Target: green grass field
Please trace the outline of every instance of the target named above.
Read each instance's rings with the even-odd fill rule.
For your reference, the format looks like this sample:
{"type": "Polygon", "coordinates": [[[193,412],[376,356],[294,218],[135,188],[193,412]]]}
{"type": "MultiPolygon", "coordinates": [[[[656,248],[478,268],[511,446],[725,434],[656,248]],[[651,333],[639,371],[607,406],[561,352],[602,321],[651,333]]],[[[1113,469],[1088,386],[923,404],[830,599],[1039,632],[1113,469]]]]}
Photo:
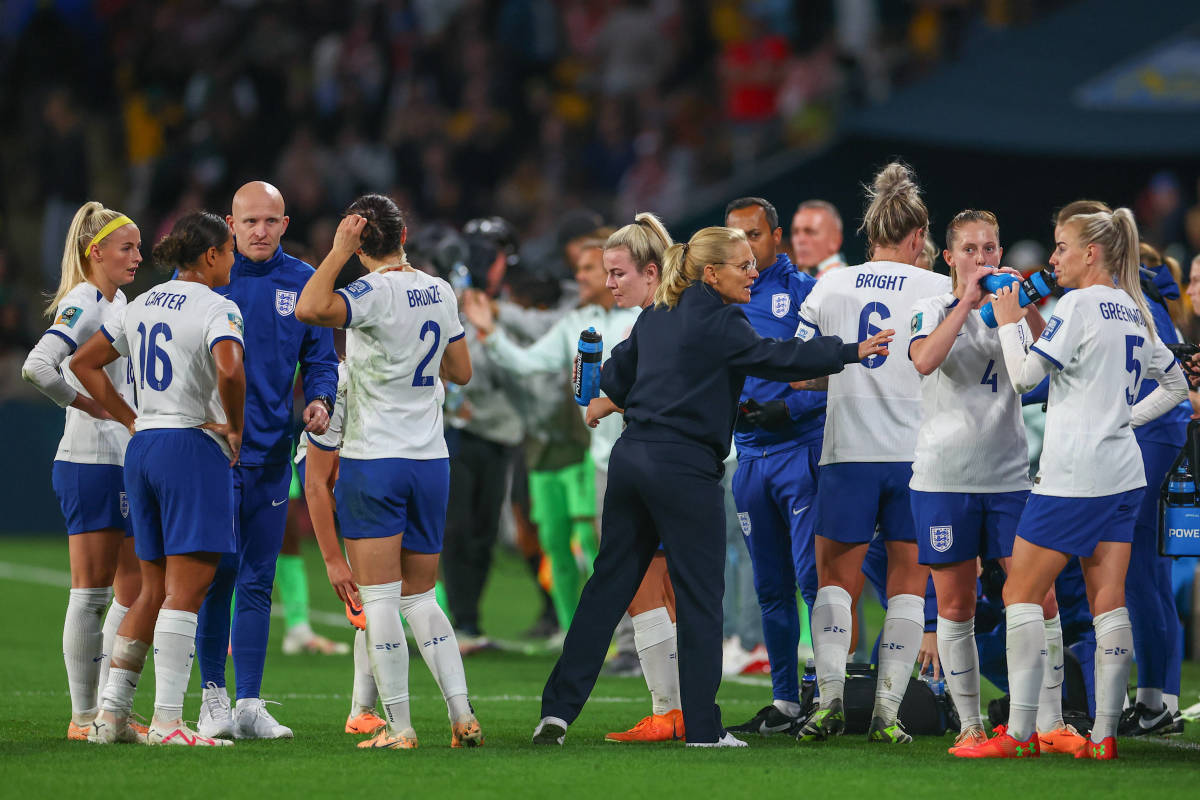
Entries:
{"type": "MultiPolygon", "coordinates": [[[[687,750],[680,744],[622,745],[603,742],[604,732],[627,728],[649,711],[642,679],[602,678],[562,749],[534,748],[528,740],[539,713],[538,697],[554,657],[536,649],[483,652],[467,658],[466,667],[475,707],[488,741],[480,750],[451,751],[444,703],[420,657],[412,657],[413,720],[422,744],[418,751],[357,751],[354,738],[343,733],[352,676],[350,657],[281,656],[279,625],[274,626],[263,696],[283,703],[271,710],[297,733],[294,741],[253,741],[220,751],[92,745],[64,740],[70,710],[60,646],[68,561],[63,538],[0,538],[0,607],[5,608],[0,716],[0,796],[32,798],[53,795],[197,797],[353,796],[366,795],[505,797],[689,797],[839,796],[871,792],[896,797],[1011,797],[1136,796],[1152,792],[1200,797],[1200,724],[1175,741],[1123,741],[1118,762],[1081,762],[1059,755],[1028,762],[966,762],[946,755],[949,739],[920,738],[910,747],[869,746],[856,736],[828,744],[800,746],[792,739],[752,739],[749,750],[687,750]]],[[[500,557],[488,588],[483,624],[491,635],[511,641],[531,623],[537,599],[516,558],[500,557]]],[[[727,721],[742,721],[770,699],[765,679],[723,684],[719,698],[727,721]]],[[[314,610],[334,615],[340,610],[312,546],[308,552],[314,610]]],[[[1184,665],[1184,706],[1193,703],[1200,688],[1200,665],[1184,665]]],[[[153,668],[148,664],[135,709],[149,716],[153,701],[153,668]]],[[[199,677],[194,673],[184,717],[195,719],[199,703],[199,677]]],[[[321,633],[350,641],[350,627],[318,624],[321,633]]]]}

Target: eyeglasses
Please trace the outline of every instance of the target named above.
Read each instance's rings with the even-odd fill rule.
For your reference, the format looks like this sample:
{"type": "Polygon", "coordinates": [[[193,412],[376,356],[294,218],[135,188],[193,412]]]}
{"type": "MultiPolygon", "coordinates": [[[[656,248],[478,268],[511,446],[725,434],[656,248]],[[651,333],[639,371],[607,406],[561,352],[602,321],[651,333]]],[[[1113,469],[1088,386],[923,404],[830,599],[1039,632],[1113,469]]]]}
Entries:
{"type": "Polygon", "coordinates": [[[757,267],[755,258],[748,261],[740,264],[732,262],[713,262],[713,263],[722,265],[733,266],[738,269],[744,274],[748,274],[753,271],[756,271],[757,267]]]}

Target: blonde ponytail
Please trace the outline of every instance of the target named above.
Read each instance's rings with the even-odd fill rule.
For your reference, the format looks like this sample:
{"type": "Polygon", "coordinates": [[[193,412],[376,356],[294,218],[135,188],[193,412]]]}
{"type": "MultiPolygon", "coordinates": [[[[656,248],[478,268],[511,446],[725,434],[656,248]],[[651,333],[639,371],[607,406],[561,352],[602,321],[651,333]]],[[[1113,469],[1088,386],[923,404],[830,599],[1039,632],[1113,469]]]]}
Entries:
{"type": "Polygon", "coordinates": [[[107,224],[121,216],[121,213],[107,208],[97,201],[89,201],[79,208],[72,220],[66,236],[61,263],[61,274],[59,287],[45,310],[46,316],[53,318],[59,304],[66,295],[77,286],[89,279],[87,259],[88,255],[85,251],[93,239],[107,224]]]}
{"type": "Polygon", "coordinates": [[[626,247],[638,272],[642,273],[651,262],[659,265],[660,276],[664,269],[663,262],[666,250],[674,244],[670,235],[658,217],[649,212],[640,212],[635,217],[635,222],[624,226],[612,233],[604,244],[604,250],[626,247]]]}
{"type": "Polygon", "coordinates": [[[1077,225],[1080,244],[1085,246],[1094,244],[1103,250],[1103,269],[1113,277],[1117,286],[1127,293],[1135,303],[1149,332],[1152,341],[1157,338],[1156,328],[1141,286],[1140,275],[1140,247],[1139,236],[1133,213],[1127,208],[1118,208],[1112,211],[1077,214],[1060,221],[1060,225],[1077,225]]]}
{"type": "Polygon", "coordinates": [[[736,244],[747,241],[744,232],[739,229],[717,226],[704,228],[696,232],[686,244],[674,244],[667,248],[663,257],[661,281],[654,294],[654,306],[674,307],[683,291],[694,282],[701,279],[706,264],[723,264],[727,262],[736,244]]]}
{"type": "Polygon", "coordinates": [[[866,233],[869,244],[873,246],[892,246],[900,243],[915,229],[928,227],[929,221],[928,211],[920,195],[920,190],[914,174],[908,166],[899,162],[892,162],[885,166],[875,177],[871,186],[865,187],[868,200],[868,205],[859,231],[866,233]]]}

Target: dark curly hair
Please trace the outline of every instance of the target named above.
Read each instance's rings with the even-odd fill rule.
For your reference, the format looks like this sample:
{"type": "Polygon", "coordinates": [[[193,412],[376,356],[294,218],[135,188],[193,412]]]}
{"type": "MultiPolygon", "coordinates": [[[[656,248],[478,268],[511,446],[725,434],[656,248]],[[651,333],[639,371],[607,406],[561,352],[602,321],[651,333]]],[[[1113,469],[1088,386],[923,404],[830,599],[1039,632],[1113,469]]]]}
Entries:
{"type": "Polygon", "coordinates": [[[372,193],[360,196],[347,209],[346,214],[357,214],[365,218],[366,222],[361,235],[361,245],[363,253],[374,258],[379,258],[397,252],[402,252],[405,227],[404,217],[400,209],[392,199],[384,195],[372,193]]]}
{"type": "Polygon", "coordinates": [[[152,253],[152,259],[159,268],[168,271],[188,267],[212,247],[220,248],[230,239],[232,233],[224,218],[210,212],[198,211],[189,213],[177,220],[170,233],[154,246],[152,253]]]}

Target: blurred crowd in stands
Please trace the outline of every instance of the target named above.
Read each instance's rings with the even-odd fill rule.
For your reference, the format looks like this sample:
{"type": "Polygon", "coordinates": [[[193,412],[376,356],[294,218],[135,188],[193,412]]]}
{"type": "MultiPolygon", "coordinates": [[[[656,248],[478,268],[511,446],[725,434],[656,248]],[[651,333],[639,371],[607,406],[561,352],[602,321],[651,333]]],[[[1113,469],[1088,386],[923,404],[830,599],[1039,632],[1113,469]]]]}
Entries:
{"type": "MultiPolygon", "coordinates": [[[[0,193],[0,351],[24,353],[42,327],[40,293],[57,282],[59,253],[69,217],[84,200],[96,198],[131,215],[140,224],[147,251],[181,213],[198,208],[227,210],[233,189],[250,179],[266,177],[282,189],[292,222],[285,238],[289,251],[315,264],[327,252],[340,210],[361,191],[381,191],[396,197],[416,225],[436,219],[456,226],[473,217],[497,214],[514,223],[530,263],[562,270],[555,243],[559,221],[571,208],[596,208],[609,220],[629,220],[637,210],[653,210],[669,222],[686,213],[697,190],[744,175],[778,152],[809,152],[827,143],[848,111],[876,101],[1008,27],[1025,24],[1069,0],[351,0],[347,2],[238,0],[9,0],[0,11],[0,105],[6,149],[0,193]]],[[[1146,240],[1200,252],[1200,208],[1189,176],[1164,173],[1152,177],[1137,207],[1146,240]]]]}

